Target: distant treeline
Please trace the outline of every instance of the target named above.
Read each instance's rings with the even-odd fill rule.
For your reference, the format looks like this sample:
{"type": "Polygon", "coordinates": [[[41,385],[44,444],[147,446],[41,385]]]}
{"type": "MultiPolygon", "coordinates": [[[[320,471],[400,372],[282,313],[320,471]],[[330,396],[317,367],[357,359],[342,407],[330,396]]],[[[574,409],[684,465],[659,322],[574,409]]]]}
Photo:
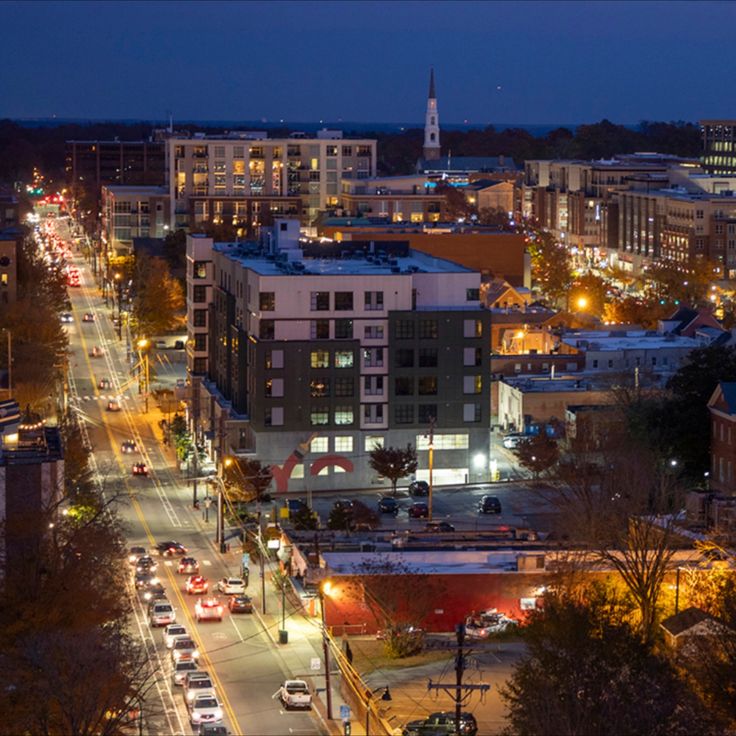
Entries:
{"type": "MultiPolygon", "coordinates": [[[[457,131],[442,131],[441,138],[443,155],[449,152],[454,156],[507,156],[520,165],[527,159],[564,158],[590,159],[609,158],[615,154],[642,151],[666,153],[697,158],[701,152],[701,135],[698,125],[682,122],[642,122],[635,130],[604,120],[598,123],[578,126],[575,133],[566,128],[559,128],[537,138],[525,129],[513,128],[497,131],[491,126],[481,130],[457,131]]],[[[39,127],[27,127],[10,120],[0,120],[0,181],[9,182],[28,179],[34,166],[56,181],[64,181],[65,140],[143,140],[151,136],[152,126],[145,123],[100,122],[39,127]]],[[[422,129],[410,129],[400,133],[370,132],[360,131],[359,137],[378,139],[378,167],[380,173],[388,175],[411,173],[422,151],[423,133],[422,129]]],[[[210,134],[222,132],[223,128],[203,127],[195,129],[210,134]]],[[[268,132],[273,137],[289,134],[288,129],[275,129],[268,132]]]]}

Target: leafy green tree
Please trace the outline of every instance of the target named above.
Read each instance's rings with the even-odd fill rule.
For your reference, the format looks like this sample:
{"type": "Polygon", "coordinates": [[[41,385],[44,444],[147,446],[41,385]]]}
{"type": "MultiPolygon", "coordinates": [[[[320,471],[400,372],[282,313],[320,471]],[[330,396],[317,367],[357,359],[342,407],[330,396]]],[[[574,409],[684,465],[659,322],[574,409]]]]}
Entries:
{"type": "Polygon", "coordinates": [[[315,513],[307,507],[302,507],[290,517],[295,530],[301,531],[312,530],[317,530],[319,527],[318,519],[315,513]]]}
{"type": "Polygon", "coordinates": [[[556,303],[561,302],[567,295],[573,282],[573,278],[569,255],[566,247],[556,242],[552,235],[541,230],[530,230],[527,234],[529,252],[531,257],[533,278],[547,297],[556,303]]]}
{"type": "Polygon", "coordinates": [[[351,510],[341,507],[335,507],[330,512],[327,523],[327,528],[331,530],[340,531],[350,531],[353,527],[353,515],[351,510]]]}
{"type": "Polygon", "coordinates": [[[369,454],[369,461],[370,467],[383,477],[387,478],[391,482],[392,492],[396,496],[397,484],[399,480],[415,473],[418,465],[416,451],[414,447],[409,443],[405,449],[389,447],[387,448],[378,443],[369,454]]]}
{"type": "Polygon", "coordinates": [[[509,736],[583,736],[589,734],[600,736],[665,736],[714,733],[711,720],[692,693],[678,677],[674,668],[649,645],[627,624],[626,606],[603,591],[592,591],[586,603],[552,596],[545,597],[544,610],[532,613],[528,625],[522,629],[528,651],[501,692],[509,713],[509,725],[506,732],[509,736]]]}
{"type": "Polygon", "coordinates": [[[265,499],[273,478],[270,465],[264,464],[259,459],[239,458],[235,462],[225,480],[230,480],[230,490],[234,498],[241,500],[253,500],[260,501],[265,499]]]}

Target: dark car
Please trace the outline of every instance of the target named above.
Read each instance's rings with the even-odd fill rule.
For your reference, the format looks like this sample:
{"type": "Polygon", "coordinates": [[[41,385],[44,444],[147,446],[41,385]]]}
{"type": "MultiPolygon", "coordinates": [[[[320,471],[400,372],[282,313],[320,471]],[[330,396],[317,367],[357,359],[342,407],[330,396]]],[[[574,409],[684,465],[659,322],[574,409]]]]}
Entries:
{"type": "Polygon", "coordinates": [[[136,573],[147,572],[154,572],[157,568],[157,563],[150,556],[144,555],[139,558],[136,563],[136,573]]]}
{"type": "Polygon", "coordinates": [[[201,724],[197,733],[200,736],[229,736],[229,732],[225,726],[221,724],[201,724]]]}
{"type": "Polygon", "coordinates": [[[340,499],[335,501],[333,505],[333,510],[340,510],[348,512],[352,511],[354,506],[354,502],[350,500],[346,499],[340,499]]]}
{"type": "MultiPolygon", "coordinates": [[[[455,728],[455,714],[451,712],[437,712],[429,715],[426,719],[409,722],[402,731],[402,736],[449,736],[456,733],[455,728]]],[[[459,733],[463,736],[476,736],[478,729],[475,717],[471,713],[461,712],[459,733]]]]}
{"type": "Polygon", "coordinates": [[[128,560],[131,565],[135,565],[140,557],[146,555],[147,551],[144,547],[140,546],[131,546],[129,549],[128,560]]]}
{"type": "Polygon", "coordinates": [[[140,590],[144,590],[159,582],[158,579],[154,572],[144,571],[142,572],[137,572],[135,576],[135,587],[140,590]]]}
{"type": "Polygon", "coordinates": [[[502,510],[500,501],[497,497],[485,495],[481,499],[478,506],[478,512],[484,514],[500,514],[502,510]]]}
{"type": "Polygon", "coordinates": [[[429,515],[429,508],[427,504],[423,502],[415,502],[410,505],[407,509],[408,514],[410,518],[427,518],[429,515]]]}
{"type": "Polygon", "coordinates": [[[429,484],[425,481],[422,480],[418,481],[412,481],[408,488],[410,495],[419,497],[423,497],[428,495],[429,491],[429,484]]]}
{"type": "Polygon", "coordinates": [[[398,501],[394,497],[390,496],[384,496],[379,499],[378,508],[381,513],[388,514],[392,514],[396,515],[398,513],[399,507],[398,501]]]}
{"type": "Polygon", "coordinates": [[[295,514],[309,509],[308,505],[301,499],[287,499],[286,503],[290,514],[295,514]]]}
{"type": "Polygon", "coordinates": [[[193,557],[183,557],[180,561],[177,570],[178,574],[186,574],[191,575],[199,573],[199,565],[197,560],[193,557]]]}
{"type": "Polygon", "coordinates": [[[241,595],[237,595],[230,597],[228,604],[229,608],[232,613],[253,613],[253,606],[251,598],[249,596],[241,595]]]}
{"type": "Polygon", "coordinates": [[[164,556],[176,556],[180,555],[183,556],[187,554],[188,550],[182,544],[175,541],[166,541],[157,544],[155,548],[156,552],[164,556]]]}
{"type": "Polygon", "coordinates": [[[441,521],[437,522],[431,522],[427,523],[424,530],[425,532],[440,533],[450,533],[455,531],[455,527],[447,521],[441,521]]]}

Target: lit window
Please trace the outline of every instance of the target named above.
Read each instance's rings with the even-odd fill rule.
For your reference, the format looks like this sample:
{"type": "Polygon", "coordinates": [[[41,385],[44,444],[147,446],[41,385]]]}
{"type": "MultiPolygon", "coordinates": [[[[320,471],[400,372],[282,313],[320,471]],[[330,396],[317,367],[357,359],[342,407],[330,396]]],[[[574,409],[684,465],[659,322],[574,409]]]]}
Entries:
{"type": "Polygon", "coordinates": [[[335,425],[351,425],[354,421],[354,413],[352,407],[348,406],[337,406],[335,409],[335,425]]]}
{"type": "Polygon", "coordinates": [[[336,452],[353,452],[353,436],[336,436],[335,439],[335,448],[334,448],[336,452]]]}
{"type": "Polygon", "coordinates": [[[321,453],[328,452],[329,448],[329,437],[317,437],[313,438],[310,444],[310,452],[315,453],[321,453]]]}
{"type": "Polygon", "coordinates": [[[321,426],[329,424],[329,410],[326,408],[312,408],[310,414],[310,422],[312,426],[321,426]]]}
{"type": "Polygon", "coordinates": [[[364,440],[364,448],[365,452],[371,452],[379,445],[384,446],[384,437],[375,435],[367,435],[364,440]]]}
{"type": "Polygon", "coordinates": [[[318,350],[316,351],[312,351],[310,357],[310,364],[311,368],[329,368],[329,359],[330,355],[328,350],[318,350]]]}
{"type": "Polygon", "coordinates": [[[336,368],[352,368],[354,364],[354,355],[353,351],[336,351],[335,354],[335,364],[334,362],[336,368]]]}
{"type": "MultiPolygon", "coordinates": [[[[442,450],[449,449],[468,449],[469,445],[469,434],[435,434],[433,445],[434,449],[442,450]]],[[[429,438],[425,435],[417,435],[416,440],[416,450],[429,450],[429,438]]]]}

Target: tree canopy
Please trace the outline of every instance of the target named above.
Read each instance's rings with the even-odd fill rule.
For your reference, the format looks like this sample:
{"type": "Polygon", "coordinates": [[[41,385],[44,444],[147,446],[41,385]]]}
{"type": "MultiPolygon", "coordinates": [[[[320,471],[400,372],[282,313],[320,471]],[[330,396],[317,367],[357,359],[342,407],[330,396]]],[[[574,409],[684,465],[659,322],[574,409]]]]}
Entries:
{"type": "Polygon", "coordinates": [[[386,448],[382,444],[378,444],[370,451],[369,466],[380,475],[388,479],[391,483],[393,495],[396,495],[397,484],[399,480],[416,472],[418,462],[415,448],[409,443],[405,449],[390,447],[386,448]]]}

